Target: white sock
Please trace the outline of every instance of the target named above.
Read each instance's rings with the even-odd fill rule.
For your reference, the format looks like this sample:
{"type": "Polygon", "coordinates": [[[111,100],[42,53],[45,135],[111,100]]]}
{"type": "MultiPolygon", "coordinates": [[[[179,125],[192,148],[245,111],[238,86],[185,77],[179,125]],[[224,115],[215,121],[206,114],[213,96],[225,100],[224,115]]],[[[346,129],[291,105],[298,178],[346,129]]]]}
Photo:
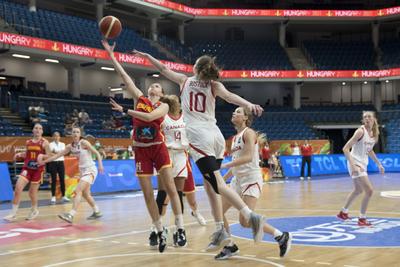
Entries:
{"type": "Polygon", "coordinates": [[[366,214],[360,214],[360,217],[358,218],[362,219],[366,219],[366,214]]]}
{"type": "Polygon", "coordinates": [[[100,211],[98,206],[96,204],[93,208],[94,212],[96,212],[96,213],[100,211]]]}
{"type": "Polygon", "coordinates": [[[159,220],[153,222],[154,225],[157,231],[157,232],[161,232],[163,231],[163,227],[162,224],[161,219],[157,219],[159,220]]]}
{"type": "Polygon", "coordinates": [[[184,215],[180,214],[176,216],[175,222],[177,229],[184,229],[184,225],[183,216],[184,215]]]}
{"type": "Polygon", "coordinates": [[[76,210],[72,209],[72,211],[71,209],[69,213],[71,216],[75,216],[76,214],[76,210]]]}
{"type": "Polygon", "coordinates": [[[38,208],[38,206],[36,205],[34,206],[33,207],[32,205],[31,210],[37,210],[38,208]]]}
{"type": "Polygon", "coordinates": [[[197,210],[192,210],[192,214],[195,216],[197,216],[198,212],[197,214],[197,210]]]}
{"type": "Polygon", "coordinates": [[[240,213],[245,217],[246,221],[249,221],[250,217],[250,216],[252,212],[248,206],[246,206],[240,210],[240,213]]]}
{"type": "Polygon", "coordinates": [[[19,207],[18,203],[17,205],[13,204],[12,207],[12,213],[15,214],[17,213],[19,207]]]}
{"type": "Polygon", "coordinates": [[[224,226],[224,222],[222,221],[218,222],[215,222],[216,230],[216,231],[220,231],[223,230],[224,226]]]}
{"type": "Polygon", "coordinates": [[[280,230],[276,229],[275,228],[273,235],[274,238],[281,236],[283,234],[280,230]]]}
{"type": "Polygon", "coordinates": [[[343,207],[342,210],[342,212],[347,214],[349,210],[343,207]]]}

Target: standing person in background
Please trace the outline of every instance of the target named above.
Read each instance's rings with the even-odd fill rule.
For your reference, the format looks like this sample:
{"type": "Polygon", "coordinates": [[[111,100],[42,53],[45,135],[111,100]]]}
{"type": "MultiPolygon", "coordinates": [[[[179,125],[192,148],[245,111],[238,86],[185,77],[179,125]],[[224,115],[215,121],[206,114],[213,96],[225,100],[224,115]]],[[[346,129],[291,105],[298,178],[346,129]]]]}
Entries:
{"type": "MultiPolygon", "coordinates": [[[[52,197],[50,202],[52,205],[56,204],[56,196],[57,178],[57,174],[58,174],[63,202],[67,202],[71,201],[65,196],[65,174],[64,157],[60,157],[54,161],[48,163],[48,170],[51,176],[51,191],[52,197]]],[[[60,133],[56,131],[53,134],[53,141],[49,145],[51,153],[56,154],[65,149],[65,143],[60,141],[60,133]]]]}
{"type": "Polygon", "coordinates": [[[312,151],[312,147],[308,142],[308,140],[305,140],[304,144],[300,147],[302,157],[301,174],[300,179],[303,180],[304,180],[304,171],[305,165],[307,162],[307,179],[310,180],[311,178],[311,171],[312,151]]]}
{"type": "Polygon", "coordinates": [[[271,154],[271,149],[270,151],[269,145],[266,139],[266,138],[261,137],[261,134],[260,137],[257,139],[261,140],[259,143],[260,149],[261,165],[261,167],[267,168],[269,169],[270,167],[269,162],[271,154]]]}

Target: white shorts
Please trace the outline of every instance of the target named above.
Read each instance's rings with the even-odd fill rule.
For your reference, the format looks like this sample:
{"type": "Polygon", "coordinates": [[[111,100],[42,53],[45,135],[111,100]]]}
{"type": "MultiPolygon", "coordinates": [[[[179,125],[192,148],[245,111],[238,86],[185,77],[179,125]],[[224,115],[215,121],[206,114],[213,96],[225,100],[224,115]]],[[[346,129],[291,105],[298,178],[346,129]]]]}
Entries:
{"type": "Polygon", "coordinates": [[[347,160],[347,166],[349,174],[353,179],[361,177],[365,177],[368,176],[367,170],[367,166],[364,165],[358,162],[355,162],[355,165],[361,170],[355,175],[353,175],[351,170],[349,162],[347,160]]]}
{"type": "Polygon", "coordinates": [[[245,196],[249,196],[254,197],[258,199],[261,196],[263,184],[263,180],[261,175],[258,177],[245,177],[241,178],[233,177],[231,181],[230,186],[233,190],[237,192],[237,194],[241,196],[241,197],[245,196]]]}
{"type": "Polygon", "coordinates": [[[177,177],[182,177],[187,178],[188,174],[187,163],[188,158],[187,157],[187,153],[183,150],[178,150],[168,149],[168,151],[172,164],[172,173],[174,178],[177,177]]]}
{"type": "Polygon", "coordinates": [[[91,167],[81,168],[80,169],[80,180],[84,181],[92,185],[93,184],[94,184],[96,178],[98,173],[96,166],[91,167]]]}
{"type": "Polygon", "coordinates": [[[192,125],[186,128],[186,131],[190,146],[190,154],[195,162],[204,157],[209,156],[213,156],[217,159],[222,159],[225,151],[225,140],[220,130],[216,125],[212,124],[200,124],[198,125],[192,125]]]}

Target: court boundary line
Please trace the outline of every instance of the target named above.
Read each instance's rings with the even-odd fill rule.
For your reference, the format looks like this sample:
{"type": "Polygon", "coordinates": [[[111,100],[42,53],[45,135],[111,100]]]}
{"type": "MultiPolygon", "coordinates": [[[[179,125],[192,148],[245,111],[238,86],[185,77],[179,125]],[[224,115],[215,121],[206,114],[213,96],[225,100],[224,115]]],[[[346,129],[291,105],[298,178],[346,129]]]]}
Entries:
{"type": "MultiPolygon", "coordinates": [[[[141,252],[137,252],[139,253],[120,254],[106,255],[102,256],[90,257],[78,259],[67,261],[56,263],[48,265],[44,265],[43,267],[53,267],[60,266],[68,264],[80,262],[84,262],[90,260],[106,259],[113,258],[123,257],[136,256],[160,256],[169,255],[167,256],[176,255],[192,255],[211,256],[215,256],[215,254],[208,253],[194,252],[171,252],[159,253],[141,252]]],[[[256,258],[241,256],[235,256],[232,258],[254,261],[272,265],[273,266],[280,267],[284,267],[286,266],[264,259],[256,258]]]]}

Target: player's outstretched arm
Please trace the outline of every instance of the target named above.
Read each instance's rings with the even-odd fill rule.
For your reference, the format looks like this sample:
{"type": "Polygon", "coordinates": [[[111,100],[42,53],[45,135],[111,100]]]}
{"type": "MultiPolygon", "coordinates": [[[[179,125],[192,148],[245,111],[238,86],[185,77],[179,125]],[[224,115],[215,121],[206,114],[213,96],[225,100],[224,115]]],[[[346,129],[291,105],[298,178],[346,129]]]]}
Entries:
{"type": "Polygon", "coordinates": [[[126,86],[127,89],[135,100],[136,100],[141,96],[143,95],[142,91],[138,88],[136,86],[131,78],[126,72],[121,65],[116,59],[114,55],[114,49],[116,44],[115,41],[111,47],[108,42],[109,41],[103,40],[102,39],[102,44],[105,49],[108,53],[112,61],[116,71],[119,73],[126,86]]]}
{"type": "Polygon", "coordinates": [[[168,79],[182,86],[187,78],[187,76],[183,74],[176,72],[173,71],[166,66],[161,62],[149,54],[135,50],[133,50],[133,53],[148,59],[157,69],[164,76],[168,79]]]}

